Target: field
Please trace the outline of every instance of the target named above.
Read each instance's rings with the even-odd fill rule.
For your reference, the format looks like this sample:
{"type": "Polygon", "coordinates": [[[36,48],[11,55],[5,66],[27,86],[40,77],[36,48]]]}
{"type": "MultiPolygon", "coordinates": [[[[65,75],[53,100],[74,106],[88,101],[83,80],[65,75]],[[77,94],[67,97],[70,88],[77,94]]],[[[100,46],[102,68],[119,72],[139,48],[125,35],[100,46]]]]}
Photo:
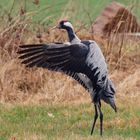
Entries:
{"type": "MultiPolygon", "coordinates": [[[[67,41],[67,35],[65,31],[55,30],[50,29],[61,19],[67,19],[71,20],[80,39],[93,39],[92,35],[90,31],[90,26],[108,3],[112,2],[112,0],[74,0],[62,0],[58,2],[57,0],[8,0],[0,0],[0,5],[1,9],[0,16],[0,68],[0,140],[43,140],[50,139],[54,140],[58,139],[71,140],[71,139],[78,140],[102,139],[111,140],[122,140],[126,139],[131,140],[139,140],[140,136],[140,56],[140,46],[139,41],[125,43],[121,45],[117,44],[109,45],[98,40],[107,62],[109,70],[109,77],[114,81],[117,90],[116,97],[118,112],[114,113],[112,109],[106,104],[102,103],[102,108],[104,115],[104,132],[103,137],[100,137],[99,132],[99,119],[98,121],[93,136],[90,136],[90,131],[94,113],[93,106],[89,94],[75,81],[61,73],[57,72],[52,72],[47,70],[34,68],[29,69],[21,65],[17,55],[18,47],[21,44],[36,43],[44,43],[57,41],[62,42],[67,41]]],[[[139,13],[140,4],[140,0],[116,0],[126,5],[140,21],[140,11],[139,13]]]]}
{"type": "Polygon", "coordinates": [[[93,118],[93,110],[91,104],[87,103],[79,103],[81,104],[66,105],[68,104],[48,106],[44,105],[40,106],[11,106],[7,108],[3,104],[0,108],[0,115],[1,119],[0,121],[1,125],[0,132],[1,136],[1,140],[5,140],[10,138],[12,139],[29,139],[34,140],[59,139],[57,140],[66,139],[70,140],[72,139],[76,140],[80,139],[84,140],[89,139],[87,140],[96,139],[107,139],[112,140],[112,139],[119,140],[127,139],[130,140],[135,139],[139,139],[140,135],[140,117],[139,119],[140,113],[140,106],[136,107],[133,106],[119,105],[119,111],[116,115],[109,107],[105,106],[103,111],[105,115],[104,116],[104,134],[103,138],[99,137],[99,123],[97,123],[94,134],[93,136],[90,136],[91,123],[93,118]]]}

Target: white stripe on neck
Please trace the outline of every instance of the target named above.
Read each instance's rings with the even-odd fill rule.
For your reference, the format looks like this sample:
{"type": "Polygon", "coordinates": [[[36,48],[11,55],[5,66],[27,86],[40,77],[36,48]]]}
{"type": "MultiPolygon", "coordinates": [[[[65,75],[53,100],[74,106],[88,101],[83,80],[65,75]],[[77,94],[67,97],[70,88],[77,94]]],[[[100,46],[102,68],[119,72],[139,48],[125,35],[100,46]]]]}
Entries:
{"type": "Polygon", "coordinates": [[[81,41],[75,34],[75,38],[71,41],[71,44],[76,44],[81,42],[81,41]]]}

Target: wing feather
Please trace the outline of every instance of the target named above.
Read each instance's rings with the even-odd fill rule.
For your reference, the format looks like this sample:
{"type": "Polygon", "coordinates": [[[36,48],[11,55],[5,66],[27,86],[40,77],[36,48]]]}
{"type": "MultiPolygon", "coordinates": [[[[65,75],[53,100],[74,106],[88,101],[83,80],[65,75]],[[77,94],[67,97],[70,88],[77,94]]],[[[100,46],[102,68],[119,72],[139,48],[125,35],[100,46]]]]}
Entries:
{"type": "Polygon", "coordinates": [[[76,50],[74,45],[65,45],[60,43],[58,44],[46,44],[48,45],[42,44],[38,44],[34,45],[34,44],[29,45],[25,45],[18,47],[21,49],[18,51],[19,57],[19,59],[21,59],[23,64],[24,64],[28,67],[32,67],[34,66],[39,67],[46,68],[50,70],[57,71],[62,71],[66,74],[70,76],[77,81],[87,90],[89,90],[89,84],[87,81],[89,80],[85,80],[85,76],[84,75],[72,70],[74,64],[77,68],[80,64],[80,68],[82,64],[83,63],[79,64],[80,61],[78,60],[84,57],[85,57],[88,51],[84,47],[83,51],[81,46],[76,45],[76,50]],[[84,51],[86,50],[87,52],[84,51]]]}
{"type": "Polygon", "coordinates": [[[45,44],[29,45],[25,45],[18,47],[21,49],[18,51],[19,57],[19,59],[22,59],[22,63],[26,65],[28,67],[34,67],[32,66],[47,68],[55,71],[60,70],[64,72],[67,71],[71,71],[75,72],[79,71],[82,65],[82,61],[84,60],[88,50],[86,46],[81,46],[78,44],[71,45],[65,44],[56,44],[52,43],[50,44],[45,44]],[[87,51],[86,53],[84,52],[87,51]]]}

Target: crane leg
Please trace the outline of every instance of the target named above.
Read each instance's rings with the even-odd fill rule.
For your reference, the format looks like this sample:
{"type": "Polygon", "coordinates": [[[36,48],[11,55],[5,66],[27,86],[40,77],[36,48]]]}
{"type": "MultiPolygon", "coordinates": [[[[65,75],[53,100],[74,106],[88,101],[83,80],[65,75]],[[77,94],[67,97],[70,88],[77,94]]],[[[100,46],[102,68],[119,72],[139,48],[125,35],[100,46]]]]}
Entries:
{"type": "Polygon", "coordinates": [[[100,134],[102,137],[103,127],[103,114],[101,110],[101,102],[99,101],[98,107],[100,115],[100,134]]]}
{"type": "Polygon", "coordinates": [[[95,110],[94,120],[92,125],[91,134],[92,136],[93,132],[97,118],[98,118],[98,113],[97,106],[98,105],[94,104],[95,110]]]}

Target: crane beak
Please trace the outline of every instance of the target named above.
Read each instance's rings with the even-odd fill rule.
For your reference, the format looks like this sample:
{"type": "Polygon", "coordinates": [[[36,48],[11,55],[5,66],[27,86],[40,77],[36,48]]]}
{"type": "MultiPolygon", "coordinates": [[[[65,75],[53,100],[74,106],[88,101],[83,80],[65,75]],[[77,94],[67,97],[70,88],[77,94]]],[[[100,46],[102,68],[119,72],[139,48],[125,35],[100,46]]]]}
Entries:
{"type": "Polygon", "coordinates": [[[60,27],[61,26],[57,25],[53,27],[52,26],[51,30],[58,29],[60,29],[60,27]]]}

